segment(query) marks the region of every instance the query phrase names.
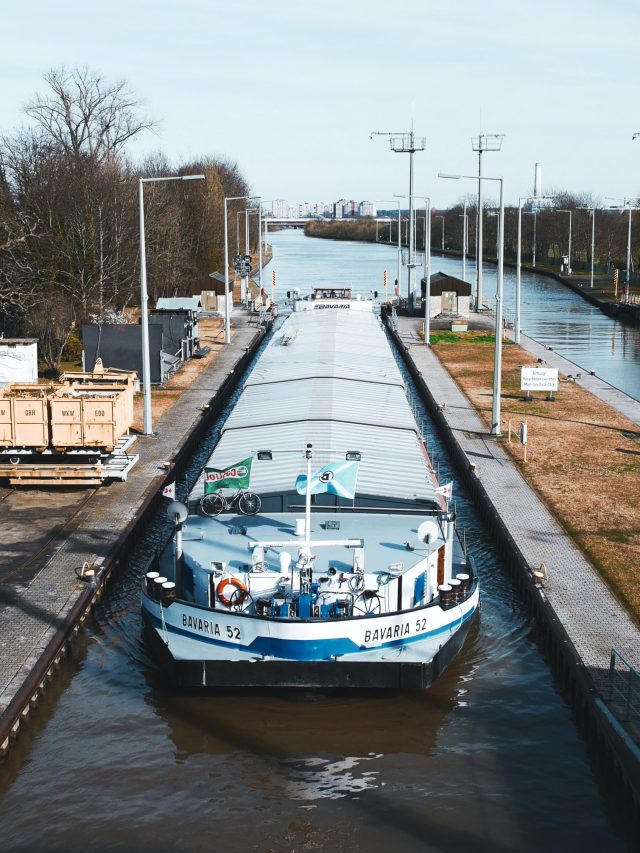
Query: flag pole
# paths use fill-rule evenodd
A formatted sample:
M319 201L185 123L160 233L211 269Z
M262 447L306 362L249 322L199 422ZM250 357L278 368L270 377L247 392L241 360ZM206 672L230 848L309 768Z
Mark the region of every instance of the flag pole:
M306 490L305 513L305 527L306 543L307 547L310 547L311 530L311 471L312 449L312 445L308 442L305 454L307 461L307 477Z

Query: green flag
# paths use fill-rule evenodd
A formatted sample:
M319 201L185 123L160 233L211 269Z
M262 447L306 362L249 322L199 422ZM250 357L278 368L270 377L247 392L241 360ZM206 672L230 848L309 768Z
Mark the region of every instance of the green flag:
M209 494L217 491L223 488L249 488L252 457L250 457L224 469L204 468L204 493Z

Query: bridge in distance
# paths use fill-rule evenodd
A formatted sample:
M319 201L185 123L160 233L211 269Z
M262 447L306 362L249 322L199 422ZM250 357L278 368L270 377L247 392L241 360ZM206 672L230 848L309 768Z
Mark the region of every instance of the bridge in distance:
M262 220L265 226L265 230L268 230L268 226L271 224L281 225L282 227L297 228L304 228L306 223L314 221L325 221L329 222L338 221L357 222L360 218L344 217L337 219L334 217L316 216L304 217L281 217L265 216ZM371 217L375 221L386 222L390 221L390 217Z

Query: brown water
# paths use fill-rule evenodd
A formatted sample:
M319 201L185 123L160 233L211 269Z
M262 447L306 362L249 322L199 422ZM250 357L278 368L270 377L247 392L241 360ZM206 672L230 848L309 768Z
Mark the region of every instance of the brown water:
M461 654L433 688L422 692L351 694L228 692L187 695L171 690L146 653L140 616L139 581L149 556L164 534L159 520L140 541L130 563L112 585L85 634L76 663L69 663L0 770L0 850L27 850L404 851L614 851L634 848L634 830L593 772L588 751L536 641L535 632L486 531L453 474L458 515L479 570L483 590L482 611ZM452 473L435 434L428 441L443 479Z

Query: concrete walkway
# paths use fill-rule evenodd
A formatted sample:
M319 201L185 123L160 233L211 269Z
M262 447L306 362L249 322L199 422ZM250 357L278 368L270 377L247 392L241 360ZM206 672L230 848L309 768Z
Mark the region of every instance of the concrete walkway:
M44 651L57 629L85 589L85 583L78 580L74 571L85 563L100 565L114 551L125 528L137 517L159 489L167 474L164 463L172 460L202 417L202 407L208 405L227 377L260 333L255 326L249 326L246 315L234 316L234 329L231 344L222 348L211 364L181 396L175 405L154 426L155 436L139 436L133 448L141 457L125 482L99 489L84 507L70 529L57 544L57 551L22 589L0 583L0 596L6 604L0 622L0 718ZM55 490L48 498L55 502Z
M606 698L611 648L615 647L633 666L640 667L640 632L595 569L560 526L519 472L500 442L487 433L487 427L431 349L424 346L417 336L417 320L400 317L397 324L397 331L437 403L444 407L443 414L455 439L469 461L475 463L477 476L489 499L516 543L527 565L533 570L545 563L550 577L541 592L551 605L593 680L595 688ZM583 376L584 387L634 420L640 417L640 404L595 378ZM567 368L570 363L527 338L523 343L527 349L563 371L575 374L576 370Z

